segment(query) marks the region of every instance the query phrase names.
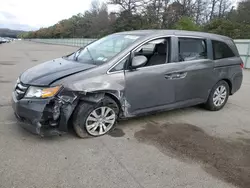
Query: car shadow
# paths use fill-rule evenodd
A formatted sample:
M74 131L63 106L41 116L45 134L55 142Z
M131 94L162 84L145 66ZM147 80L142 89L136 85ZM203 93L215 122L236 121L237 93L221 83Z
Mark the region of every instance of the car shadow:
M126 129L131 127L136 128L135 126L137 126L141 128L141 125L143 125L148 122L157 123L154 119L159 119L164 120L173 115L184 114L189 114L194 113L194 110L203 110L207 112L207 110L204 110L201 105L197 105L197 106L167 111L154 113L151 114L134 117L122 120L119 120L116 125L107 135L116 138L124 137L126 133L125 130ZM21 127L21 126L17 125L18 129L19 133L20 131L21 136L27 137L31 137L35 139L41 140L54 141L60 141L66 139L79 139L79 138L76 134L73 128L72 121L70 118L68 128L68 132L64 134L57 136L46 136L42 137L38 135L33 134ZM90 139L94 139L91 136Z
M122 119L118 121L117 127L121 128L126 127L134 126L134 125L147 122L155 122L154 118L155 119L159 119L164 120L169 117L175 115L180 115L178 114L186 115L196 113L193 111L201 111L208 112L208 111L204 109L203 105L196 105L198 106L189 107L185 108L177 109L166 111L152 113L135 117L133 117L126 119Z

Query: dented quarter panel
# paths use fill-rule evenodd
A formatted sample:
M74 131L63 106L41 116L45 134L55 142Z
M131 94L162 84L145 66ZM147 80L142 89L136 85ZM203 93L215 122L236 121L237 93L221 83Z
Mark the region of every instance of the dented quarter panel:
M215 77L217 78L217 81L224 79L229 81L231 89L231 94L233 94L240 89L242 83L243 77L243 73L241 67L239 66L242 62L241 58L239 57L232 57L234 58L229 58L225 59L217 60L213 63L215 63L214 76Z

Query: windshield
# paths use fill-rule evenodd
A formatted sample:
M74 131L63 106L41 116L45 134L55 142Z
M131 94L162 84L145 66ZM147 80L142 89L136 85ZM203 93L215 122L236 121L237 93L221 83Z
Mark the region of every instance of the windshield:
M83 48L77 51L77 52L73 54L68 58L71 58L76 61L87 63L95 64L99 65L104 63L106 62L115 56L120 52L126 48L139 38L139 36L133 35L113 34L115 35L110 35L94 42Z

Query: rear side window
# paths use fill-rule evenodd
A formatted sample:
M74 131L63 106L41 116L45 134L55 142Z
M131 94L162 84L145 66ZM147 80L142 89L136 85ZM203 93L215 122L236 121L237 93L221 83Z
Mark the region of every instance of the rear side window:
M178 42L179 48L179 61L187 61L203 59L207 59L207 53L206 40L202 39L186 38L179 38L179 44Z
M231 49L226 43L218 41L212 41L214 56L214 58L215 60L227 58L234 57L235 55L233 51Z

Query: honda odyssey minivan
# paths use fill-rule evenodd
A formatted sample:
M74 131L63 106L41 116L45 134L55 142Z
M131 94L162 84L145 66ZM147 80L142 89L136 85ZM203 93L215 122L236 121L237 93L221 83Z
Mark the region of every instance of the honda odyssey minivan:
M57 135L67 132L69 125L73 125L76 134L81 138L104 135L112 129L118 119L134 117L151 113L202 104L209 110L216 111L222 109L227 102L228 97L240 89L243 77L242 69L243 64L233 40L225 36L206 33L171 30L142 30L128 32L116 33L100 39L82 48L71 54L40 64L23 72L18 79L12 95L12 104L16 117L21 121L21 125L32 132L43 136L48 135Z

